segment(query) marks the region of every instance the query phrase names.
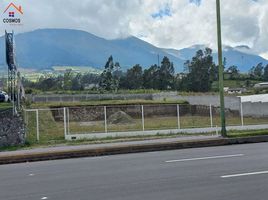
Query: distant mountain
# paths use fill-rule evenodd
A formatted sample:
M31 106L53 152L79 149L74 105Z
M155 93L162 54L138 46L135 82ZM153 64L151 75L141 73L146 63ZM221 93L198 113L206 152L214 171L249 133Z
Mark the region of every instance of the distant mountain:
M223 57L225 57L227 62L226 67L233 65L237 66L241 72L248 72L252 66L256 66L257 64L262 62L264 65L268 64L268 60L265 59L259 56L254 54L248 46L239 46L235 47L225 46L223 48ZM171 54L176 57L183 60L191 60L194 55L195 55L197 51L201 49L203 50L207 47L204 45L195 45L188 48L180 49L182 50L168 49L162 49L167 53ZM218 57L217 52L214 51L213 56L215 63L218 63Z
M139 64L145 68L158 63L158 55L161 63L162 56L168 56L173 63L177 72L183 71L183 63L194 56L197 50L206 48L204 45L197 45L179 50L173 49L161 49L135 37L131 37L123 39L109 40L104 39L84 31L68 29L41 29L30 32L22 33L15 36L16 46L17 61L20 67L35 69L48 69L54 66L90 66L98 69L102 69L110 55L113 55L115 61L119 62L123 70L126 70L136 64ZM227 65L237 65L242 72L248 71L253 66L261 62L268 65L268 61L257 55L252 54L249 48L245 46L233 47L224 47L224 55L227 59ZM5 52L4 37L0 37L0 66L5 66ZM213 56L216 62L217 60L217 56L215 52Z
M140 64L144 67L148 67L158 62L158 57L168 56L176 67L178 71L180 71L184 61L170 55L161 49L134 37L130 37L125 39L112 40L108 40L98 37L87 32L75 30L63 29L43 29L20 34L15 36L17 55L17 61L20 67L27 68L32 68L39 69L50 68L53 66L91 66L100 69L104 66L109 56L113 55L114 61L118 61L123 69L130 68L136 64ZM4 61L4 38L0 37L0 56L1 61Z

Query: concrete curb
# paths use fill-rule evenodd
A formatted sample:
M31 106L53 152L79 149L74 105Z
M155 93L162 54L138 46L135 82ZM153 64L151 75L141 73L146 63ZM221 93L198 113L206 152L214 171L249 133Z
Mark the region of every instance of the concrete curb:
M0 165L7 164L27 162L43 161L48 160L67 159L71 158L90 157L109 155L122 154L133 153L146 152L167 150L171 150L191 148L210 147L214 146L231 145L238 144L255 143L268 142L268 136L257 136L253 137L229 138L206 139L202 140L177 141L175 142L159 142L147 144L143 144L125 145L124 144L114 147L102 147L91 149L88 148L76 150L49 151L49 147L47 152L35 153L37 152L32 152L19 155L0 155Z

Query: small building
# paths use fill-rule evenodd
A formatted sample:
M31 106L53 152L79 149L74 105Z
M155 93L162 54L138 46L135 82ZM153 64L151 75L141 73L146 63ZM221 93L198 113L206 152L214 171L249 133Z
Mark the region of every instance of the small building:
M268 89L268 82L261 82L263 83L258 83L254 85L254 88L257 89Z
M230 87L224 87L224 92L228 92L229 88Z
M229 88L227 92L229 93L227 94L241 94L247 91L246 90L245 88Z
M84 89L88 90L96 88L99 88L99 84L95 84L94 83L90 84L84 84Z
M260 102L265 103L263 102L268 102L268 94L260 94L256 95L242 96L240 96L241 100L241 102L254 102L252 103Z

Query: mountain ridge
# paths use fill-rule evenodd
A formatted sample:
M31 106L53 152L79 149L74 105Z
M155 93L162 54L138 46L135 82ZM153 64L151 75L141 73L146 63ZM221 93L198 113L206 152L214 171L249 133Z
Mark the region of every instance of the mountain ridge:
M175 49L169 49L159 48L134 36L122 39L108 40L97 36L85 31L70 29L38 29L33 31L22 33L15 35L16 47L16 54L18 65L23 68L44 69L48 69L54 66L90 66L98 69L102 69L109 56L112 55L115 61L119 62L123 70L126 70L136 64L139 64L145 68L158 63L158 57L160 57L160 63L163 56L167 56L174 64L176 72L181 72L183 69L185 61L192 58L195 54L197 50L206 48L204 45L195 45L191 47L185 48L179 50ZM243 46L232 48L234 47L223 48L224 57L227 57L227 62L228 66L233 65L237 65L241 72L247 71L254 65L256 65L261 62L268 65L268 61L257 55L250 54L250 49ZM5 54L4 35L0 39L0 65L5 66ZM217 53L214 51L213 56L215 63L217 63Z

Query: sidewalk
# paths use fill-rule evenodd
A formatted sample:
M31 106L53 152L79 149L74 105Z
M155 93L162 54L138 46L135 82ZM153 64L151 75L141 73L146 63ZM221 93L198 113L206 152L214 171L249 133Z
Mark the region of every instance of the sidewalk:
M6 152L0 152L0 164L9 164L14 163L29 162L61 159L97 156L120 154L133 153L154 151L169 150L188 148L207 147L212 146L216 146L238 144L249 143L268 142L268 136L245 137L243 138L224 138L217 136L188 136L186 137L180 137L164 139L145 140L141 141L122 142L116 143L94 144L87 145L69 146L62 146L42 148L38 148L26 150L22 150Z

